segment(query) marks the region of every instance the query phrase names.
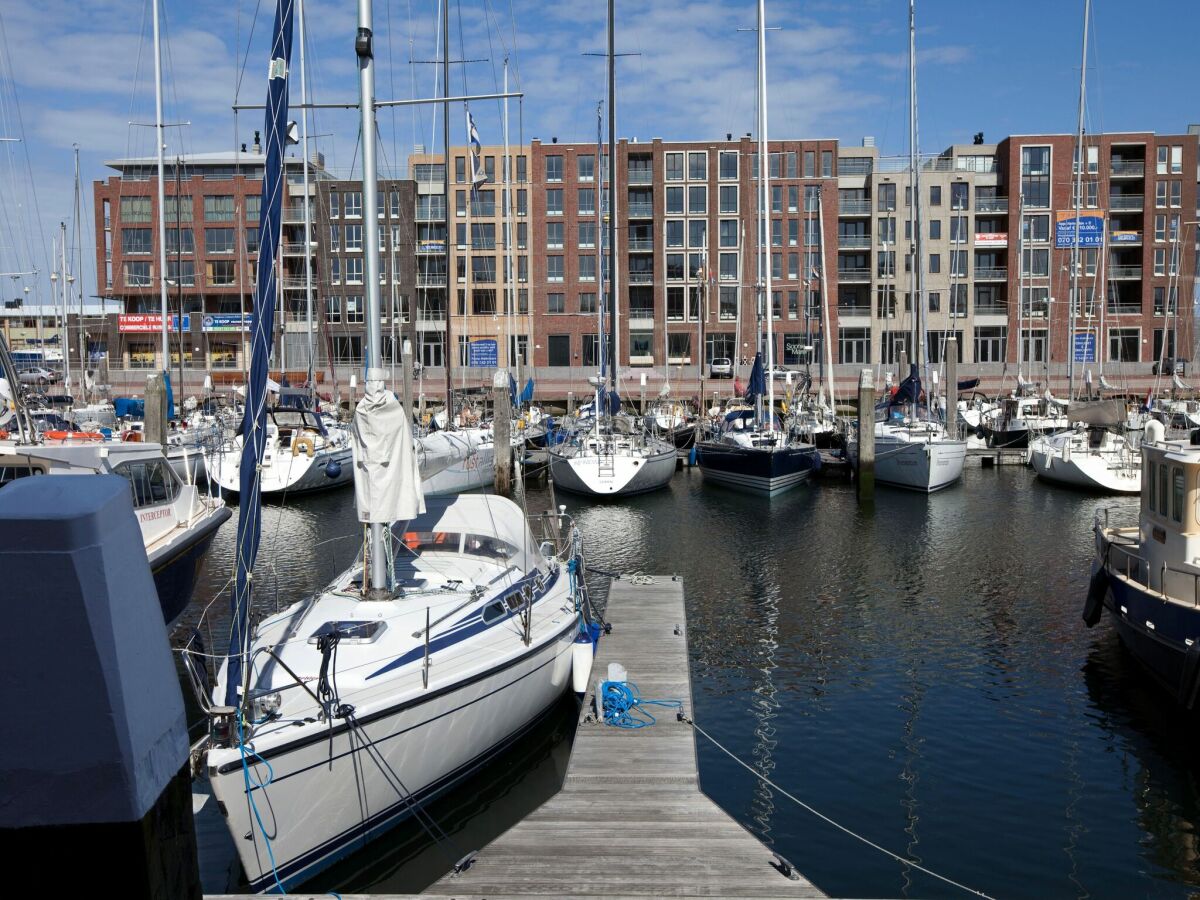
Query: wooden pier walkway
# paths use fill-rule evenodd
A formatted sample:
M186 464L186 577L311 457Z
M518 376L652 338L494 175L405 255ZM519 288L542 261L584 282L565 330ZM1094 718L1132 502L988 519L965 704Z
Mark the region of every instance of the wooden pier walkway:
M563 789L539 809L482 849L473 865L464 874L446 876L425 891L425 896L496 899L521 896L588 897L709 897L780 898L825 896L808 881L783 875L773 853L700 791L694 731L668 708L652 707L658 723L638 730L621 729L594 722L594 690L612 661L619 662L645 698L683 699L688 715L692 714L683 583L658 575L651 584L636 584L626 579L612 582L606 614L613 632L601 640Z

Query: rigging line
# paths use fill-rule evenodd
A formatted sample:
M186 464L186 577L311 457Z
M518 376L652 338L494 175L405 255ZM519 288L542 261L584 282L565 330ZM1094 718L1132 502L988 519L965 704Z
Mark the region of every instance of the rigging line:
M990 899L990 895L953 880L889 850L837 822L806 803L784 789L737 756L708 733L692 719L680 713L681 719L692 727L715 746L757 778L813 815L837 829L898 862L922 872L950 885L977 896Z
M245 73L256 27L262 0L256 0L254 15L252 19L250 31L247 37L246 48L240 69L237 74L235 82L235 89L234 102L236 105L240 97L240 89ZM239 7L239 31L240 29L240 5Z

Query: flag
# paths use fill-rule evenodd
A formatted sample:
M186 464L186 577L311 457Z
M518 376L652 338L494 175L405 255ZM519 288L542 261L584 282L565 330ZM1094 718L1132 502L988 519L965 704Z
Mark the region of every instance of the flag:
M468 109L467 114L468 137L470 146L471 179L473 189L477 189L488 180L483 166L480 141L478 132L472 116Z

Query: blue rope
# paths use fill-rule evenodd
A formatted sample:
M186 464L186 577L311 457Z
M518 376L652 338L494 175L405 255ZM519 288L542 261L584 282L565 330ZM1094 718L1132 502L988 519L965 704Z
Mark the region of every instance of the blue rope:
M271 842L263 823L253 794L253 790L264 789L273 782L273 769L268 761L255 752L252 747L248 747L244 740L241 714L237 715L239 744L246 794L259 829L265 842L272 873L276 886L281 894L287 893L278 875ZM257 759L267 767L267 777L265 781L252 780L248 762L248 756Z
M601 691L605 724L619 728L634 729L651 726L658 720L645 706L657 706L675 709L682 709L682 701L669 699L643 699L635 683L606 681L601 684Z

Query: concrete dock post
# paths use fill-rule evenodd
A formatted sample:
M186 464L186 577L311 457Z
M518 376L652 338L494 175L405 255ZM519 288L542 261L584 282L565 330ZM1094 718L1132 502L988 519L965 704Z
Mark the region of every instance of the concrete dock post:
M575 406L574 391L568 391L567 396L567 416L574 416Z
M147 378L144 402L144 439L148 442L161 444L165 447L167 440L167 424L169 413L167 406L166 381L162 373L154 373Z
M947 339L945 349L946 357L946 382L945 386L946 406L945 418L947 434L953 438L957 438L958 434L957 404L958 392L957 383L958 343L956 338L952 336Z
M857 475L857 496L860 501L873 499L875 450L874 439L874 405L874 379L872 369L864 368L860 375L858 394L858 448Z
M493 427L495 464L494 487L496 492L502 496L512 496L512 446L511 439L512 417L509 376L506 370L497 370L493 378Z

